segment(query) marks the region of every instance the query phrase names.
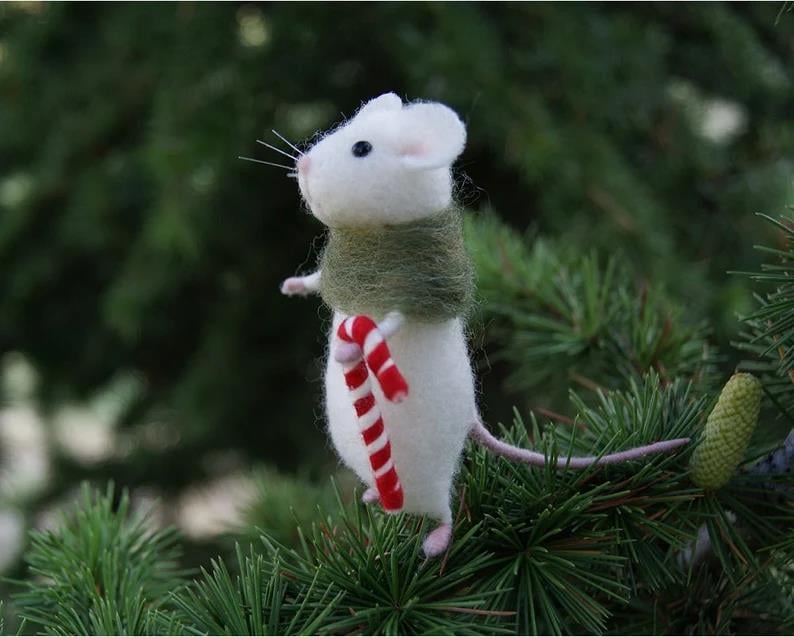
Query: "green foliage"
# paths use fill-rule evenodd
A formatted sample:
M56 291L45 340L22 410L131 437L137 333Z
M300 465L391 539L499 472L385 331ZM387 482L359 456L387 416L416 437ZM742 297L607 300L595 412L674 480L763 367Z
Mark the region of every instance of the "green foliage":
M637 594L626 607L617 611L615 621L623 634L789 634L794 624L794 599L791 586L791 569L794 558L790 539L794 523L790 502L776 500L765 486L764 476L744 475L733 481L730 487L713 494L707 494L689 504L687 514L703 522L710 545L709 553L702 559L686 564L681 553L676 556L681 576L662 589L639 584ZM793 484L789 475L785 483Z
M720 572L718 565L699 565L686 581L667 588L661 595L654 591L632 601L625 610L618 613L616 620L620 628L610 634L667 635L691 634L696 635L770 634L789 635L793 617L790 605L780 607L781 601L789 597L790 591L769 573L758 573L746 579L739 588L735 586ZM784 561L766 565L772 569L786 565Z
M79 508L67 516L58 531L34 531L31 536L31 546L25 558L31 578L19 583L22 589L15 600L21 609L20 616L47 634L158 634L173 626L163 623L159 610L174 587L180 583L176 560L179 554L174 530L153 530L145 517L131 517L129 497L124 492L116 505L113 486L109 486L103 496L84 487Z
M467 451L459 480L455 542L443 559L426 560L420 550L427 523L407 515L386 515L372 507L337 502L336 510L302 534L300 547L289 548L265 533L258 549L238 550L234 571L218 558L191 583L174 571L172 535L144 535L139 522L130 519L125 498L114 511L111 491L104 498L84 496L82 507L60 531L36 534L27 559L33 573L49 579L25 581L18 599L23 615L49 633L288 634L484 634L543 634L620 632L627 626L646 632L733 631L738 626L766 626L779 631L794 620L788 583L794 550L789 531L794 528L794 513L788 504L763 495L764 476L741 475L731 489L707 496L686 477L690 450L630 463L575 472L515 464L473 445ZM669 436L698 435L706 398L694 399L689 384L680 380L665 386L653 373L627 390L604 393L594 407L573 396L579 427L540 427L534 417L528 430L519 416L504 437L514 444L539 447L549 461L581 449L600 454ZM713 558L702 568L680 557L702 524L708 530ZM684 591L712 600L704 607L689 600ZM742 523L733 524L732 511Z
M283 569L287 575L306 586L315 584L315 600L325 589L343 594L339 609L329 619L322 632L336 633L393 634L442 633L469 634L489 631L494 619L508 613L488 610L488 603L498 592L491 589L471 589L477 582L476 577L488 562L488 555L482 553L470 539L471 532L463 535L443 561L427 561L422 554L421 541L429 526L407 516L385 516L359 506L352 511L340 510L335 518L313 526L302 551L285 552ZM265 544L271 551L277 549L270 539L264 538Z
M0 351L22 351L42 374L41 398L86 397L121 370L138 374L143 389L121 419L130 429L161 421L180 445L148 448L92 469L62 461L49 498L84 476L177 490L206 477L207 456L224 449L289 467L315 465L329 457L311 424L319 389L306 396L306 380L320 376L314 363L325 347L315 305L280 298L278 281L315 261L310 246L322 228L300 209L295 184L277 170L240 162L235 157L261 150L254 142L274 128L299 144L354 112L362 100L391 89L408 98L442 99L468 122L468 145L460 164L460 199L471 208L492 207L514 227L533 223L575 253L622 251L637 277L665 283L698 320L708 317L723 343L736 313L751 302L742 283L721 276L727 268L749 268L753 258L746 238L764 235L746 212L778 209L790 200L792 125L791 13L771 3L726 3L680 8L671 4L436 3L337 5L275 3L234 5L101 5L5 3L0 11ZM737 125L714 135L714 106ZM654 342L669 339L658 332L636 353L655 363Z
M708 495L692 485L686 474L691 450L577 472L551 469L556 459L581 450L598 455L667 437L697 436L708 404L707 396L695 397L689 384L680 380L666 385L653 373L623 390L602 393L592 406L573 394L577 425L541 428L533 415L528 429L519 415L504 437L513 444L541 449L548 462L544 469L510 462L472 444L467 450L458 484L455 542L442 559L426 560L420 544L429 527L426 521L341 501L300 536L300 546L291 548L267 534L246 554L238 546L234 571L218 558L191 583L173 569L173 534L149 532L129 516L125 497L114 511L111 490L104 497L84 495L80 508L60 530L35 534L27 559L32 573L46 579L25 581L17 598L23 616L48 633L287 634L550 634L623 632L625 627L642 632L731 632L740 627L762 626L775 633L794 623L794 606L790 593L794 514L788 501L777 498L764 487L768 475L739 474L730 488ZM703 526L712 544L705 564L687 561L684 553ZM708 603L692 601L695 593Z
M252 550L249 555L245 555L237 546L237 575L232 577L223 561L213 560L210 573L202 568L202 580L197 580L173 597L177 617L188 634L233 635L305 635L318 633L328 614L337 608L341 594L333 597L326 592L318 597L316 603L307 601L314 593L314 582L300 593L300 602L292 601L298 588L284 575L276 552L268 559Z
M263 532L278 542L292 547L300 545L300 534L299 529L309 527L320 511L330 509L336 502L335 492L327 481L319 485L271 470L263 469L255 472L255 494L242 512L242 522L235 535L255 539Z
M482 534L486 547L501 557L500 568L493 582L508 583L507 607L518 606L516 633L603 632L613 602L630 598L633 582L666 583L681 576L666 561L672 547L679 547L691 535L693 522L679 507L697 497L698 491L684 480L686 454L656 457L641 463L576 472L558 472L548 467L541 471L487 455L481 448L472 451L475 462L466 463L462 480L472 515L481 515L490 522ZM606 453L660 439L661 430L668 437L693 434L703 402L692 400L686 384L678 383L660 392L657 377L651 376L640 386L602 396L600 405L589 407L574 395L583 432L561 426L542 435L533 419L532 439L542 442L548 457L564 457L570 453ZM516 445L530 446L530 438L515 433L507 438ZM525 429L519 419L513 432Z
M713 385L716 359L714 348L707 340L709 330L705 322L687 320L681 307L667 296L658 282L636 285L625 261L614 255L604 263L594 252L583 255L562 243L535 237L520 237L492 215L468 218L467 238L475 260L483 313L492 337L502 345L499 356L511 363L509 380L517 389L541 391L558 405L572 381L591 389L598 386L613 388L621 387L655 369L666 383L677 377L692 378L702 390Z
M569 5L546 3L271 4L123 6L16 3L0 6L0 352L20 351L41 375L37 407L54 408L67 399L90 397L119 378L132 379L114 431L127 442L103 462L83 465L53 445L53 480L30 510L29 520L83 477L154 488L171 500L192 483L263 458L278 468L259 474L259 493L237 535L249 549L215 559L192 579L179 567L176 535L132 514L128 496L85 491L78 507L55 530L34 531L9 610L12 627L49 634L602 634L790 633L794 628L793 474L753 474L748 461L723 489L706 494L688 476L690 456L720 385L736 363L731 338L748 359L741 366L761 377L768 400L744 462L764 455L794 424L793 218L760 225L748 211L780 209L791 200L794 103L790 3ZM441 559L424 560L420 543L432 522L364 506L324 485L334 466L315 423L327 312L278 295L279 280L314 263L320 225L300 211L295 184L277 172L235 161L272 127L300 145L383 90L447 102L466 119L469 142L456 174L479 285L478 337L499 347L491 374L483 374L483 409L513 423L500 434L514 444L538 449L551 461L570 454L599 455L671 437L691 436L694 443L674 453L575 473L514 464L471 444L465 451L455 493L455 541ZM755 240L773 261L749 277L758 293L754 312L747 278L723 276L726 269L753 271ZM736 313L746 315L745 333L736 338ZM695 558L697 537L708 539L704 554ZM282 473L300 466L304 481Z
M317 599L329 591L342 593L341 612L330 614L322 631L375 634L494 632L501 629L514 633L604 632L614 604L625 602L631 595L630 581L648 569L664 582L664 556L690 538L696 523L680 505L695 500L701 492L686 482L686 454L659 457L626 466L575 472L540 470L493 457L477 446L468 450L460 478L455 545L442 561L426 562L421 555L421 540L429 526L406 516L383 516L369 508L340 506L335 516L315 525L299 551L291 551L268 539L265 544L280 557L282 570L304 586L315 585ZM650 376L642 385L604 396L601 406L589 407L576 398L581 422L588 423L587 433L575 438L550 427L542 437L534 419L531 433L549 459L573 451L607 453L623 447L651 442L662 436L694 435L703 401L693 400L685 383L676 383L660 391L658 377ZM519 416L506 439L523 446L531 445Z
M767 394L779 409L788 426L794 426L794 284L790 281L794 271L794 230L791 225L794 221L787 216L777 220L764 216L766 220L779 229L781 236L781 248L758 246L760 251L773 259L772 263L764 264L760 273L746 273L751 280L757 283L759 290L755 297L759 307L744 319L747 331L736 345L741 349L753 355L752 359L743 362L742 367L760 376Z

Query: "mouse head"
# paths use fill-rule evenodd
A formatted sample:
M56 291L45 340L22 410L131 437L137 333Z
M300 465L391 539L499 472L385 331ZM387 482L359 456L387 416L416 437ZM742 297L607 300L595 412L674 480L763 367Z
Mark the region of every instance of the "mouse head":
M465 127L455 112L440 103L420 102L405 104L392 92L368 101L349 122L327 134L300 158L297 164L298 180L301 193L313 214L327 226L378 225L416 220L440 211L450 204L452 192L451 165L463 150L466 136Z

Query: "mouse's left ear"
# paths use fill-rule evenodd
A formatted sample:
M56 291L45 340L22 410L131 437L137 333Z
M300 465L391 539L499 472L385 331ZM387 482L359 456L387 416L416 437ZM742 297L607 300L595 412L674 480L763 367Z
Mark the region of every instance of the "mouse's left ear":
M397 94L390 92L381 95L366 102L356 113L356 117L363 115L368 115L375 112L392 111L400 111L402 107L402 100Z
M466 142L466 132L464 124L452 109L440 103L414 103L403 107L401 115L401 134L402 140L400 152L403 163L410 168L420 170L428 170L449 167L462 152Z

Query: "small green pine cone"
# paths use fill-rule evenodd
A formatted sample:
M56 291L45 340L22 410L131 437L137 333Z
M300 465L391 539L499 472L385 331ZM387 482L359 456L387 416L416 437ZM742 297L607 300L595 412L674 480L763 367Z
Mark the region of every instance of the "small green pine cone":
M717 403L707 420L703 439L693 453L691 460L691 476L694 483L702 488L712 490L720 488L728 482L744 455L748 443L758 421L762 391L760 382L752 375L747 373L739 373L732 376L723 388Z

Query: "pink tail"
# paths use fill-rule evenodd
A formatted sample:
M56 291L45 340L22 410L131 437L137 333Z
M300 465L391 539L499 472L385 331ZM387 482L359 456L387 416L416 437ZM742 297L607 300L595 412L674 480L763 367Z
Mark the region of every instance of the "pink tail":
M385 340L374 321L367 316L359 315L345 319L338 328L337 334L341 341L358 344L363 353L363 357L343 365L346 384L351 393L362 437L367 448L376 486L381 503L385 510L395 512L401 510L405 498L392 457L390 444L381 414L371 389L368 367L377 378L385 396L392 402L400 402L408 395L408 385L393 360Z
M570 469L584 469L593 465L600 465L618 464L653 454L671 451L689 442L690 438L680 438L655 443L603 456L572 457L570 458L559 456L555 468ZM470 433L471 437L493 452L509 459L537 466L545 466L546 462L544 454L524 449L510 445L497 439L480 423L476 423Z

